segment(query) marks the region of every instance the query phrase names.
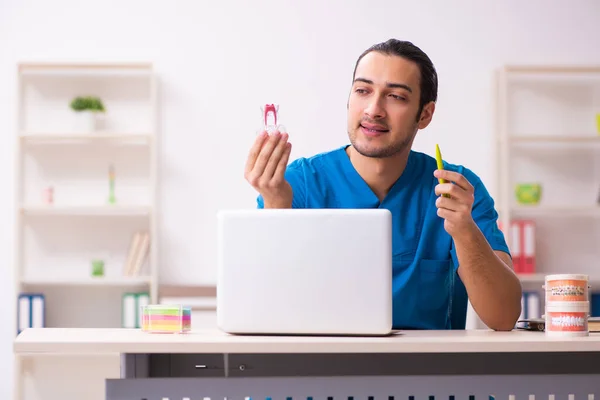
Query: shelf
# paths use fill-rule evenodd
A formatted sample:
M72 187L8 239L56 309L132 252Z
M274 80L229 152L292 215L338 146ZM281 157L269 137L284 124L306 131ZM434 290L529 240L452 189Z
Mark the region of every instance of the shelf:
M118 277L84 277L80 278L76 277L72 278L66 277L52 277L34 278L26 277L21 279L21 283L25 285L35 286L39 285L50 286L94 286L117 287L137 286L148 285L151 281L150 277L141 276L139 277L129 277L122 276Z
M515 135L507 139L509 146L516 149L522 149L538 151L548 150L549 151L562 151L566 150L585 151L597 151L600 147L600 135L596 136L591 135L579 136L540 135L520 136ZM501 139L498 144L504 144Z
M504 68L507 75L508 82L537 82L560 83L600 83L600 65L596 66L571 66L567 65L561 66L538 66L533 65L529 66L508 66Z
M547 273L549 274L541 273L534 273L528 274L520 273L516 275L522 283L537 283L544 284L546 275L552 275L555 273ZM589 278L589 282L600 282L600 276L590 275ZM542 289L541 285L539 289Z
M69 133L65 134L43 133L24 133L19 136L21 140L26 144L36 145L41 144L53 144L86 143L109 142L118 142L118 144L132 144L136 145L141 144L150 144L153 136L149 134L121 133L113 132L94 132L92 133Z
M561 273L588 274L593 289L600 284L600 274L597 270L600 214L598 168L600 160L600 102L600 65L510 65L502 68L498 75L495 108L496 154L498 190L497 198L499 219L506 242L513 255L526 254L535 257L534 273L523 273L524 268L515 262L515 270L524 290L522 300L525 305L521 318L535 317L543 314L543 309L530 302L527 293L532 290L541 295L540 306L544 301L543 292L546 276ZM542 188L539 204L521 204L516 197L518 184L537 183ZM532 224L518 224L519 220L532 222Z
M593 135L572 136L548 135L515 135L510 137L509 141L516 144L589 144L591 143L596 144L600 144L600 134L595 136Z
M152 303L157 303L159 274L158 269L159 239L156 207L158 182L157 147L159 135L159 83L151 62L30 62L18 64L18 95L15 101L17 116L13 142L16 146L15 178L16 182L14 208L17 215L14 248L14 294L40 292L45 294L45 326L64 327L106 326L119 327L122 323L122 295L126 292L147 292ZM97 127L89 124L69 107L74 98L85 95L98 96L104 103L107 112L99 116ZM124 276L124 267L132 257L134 245L142 243L144 248L132 262L142 261L142 267L135 276ZM105 261L104 276L92 276L95 259ZM149 242L133 241L140 232L148 233ZM108 202L112 188L116 191L116 205ZM49 204L44 201L52 194L54 201Z
M189 307L195 311L212 311L216 310L217 305L217 301L216 297L160 297L160 304L170 305L173 304L183 304Z
M545 282L545 278L546 274L538 273L526 274L518 273L517 275L519 279L522 283L539 283L537 282L543 283Z
M26 215L39 216L140 216L149 215L151 212L151 207L145 206L122 206L118 205L94 206L57 206L53 205L47 206L42 205L40 206L29 206L21 207L21 212Z
M505 65L504 70L510 74L532 74L527 76L531 79L555 74L558 76L565 76L585 77L585 74L600 74L600 65L545 65L539 64L541 65Z
M509 211L514 214L536 216L546 216L569 217L579 216L582 217L600 217L600 206L549 206L537 205L526 206L521 206L511 207Z
M60 64L29 63L20 65L19 71L21 75L26 76L59 77L69 77L86 76L99 77L106 76L110 77L129 76L133 76L152 77L152 68L151 64L145 63L130 63L98 64L83 64L85 63Z

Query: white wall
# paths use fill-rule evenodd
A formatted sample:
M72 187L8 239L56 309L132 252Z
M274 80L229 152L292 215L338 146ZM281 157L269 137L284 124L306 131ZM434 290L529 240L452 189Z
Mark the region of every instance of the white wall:
M20 61L127 61L148 60L154 62L162 80L161 201L162 213L161 278L166 282L213 282L215 257L215 213L218 208L254 207L255 194L244 181L242 172L247 150L259 125L259 105L268 101L281 103L281 118L290 133L294 148L292 157L308 155L346 143L346 101L355 59L368 45L393 37L412 40L429 54L438 69L440 82L439 102L433 124L417 138L416 148L430 153L438 142L447 160L468 165L495 191L492 76L494 69L506 63L600 63L597 45L600 34L600 3L596 1L474 1L432 2L377 0L367 1L224 1L220 2L135 0L93 2L0 0L0 183L4 194L0 199L0 263L0 304L12 305L12 197L15 125L15 64ZM11 392L11 342L15 333L3 327L0 336L0 398L7 398ZM13 308L3 310L7 318L14 318Z

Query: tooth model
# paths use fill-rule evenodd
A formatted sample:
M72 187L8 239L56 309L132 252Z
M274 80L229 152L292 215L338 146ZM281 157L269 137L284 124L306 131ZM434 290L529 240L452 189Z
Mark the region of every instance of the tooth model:
M276 131L285 132L285 127L279 124L278 112L279 108L279 104L266 104L263 106L261 106L261 109L263 121L263 129L269 133L267 134L271 134Z

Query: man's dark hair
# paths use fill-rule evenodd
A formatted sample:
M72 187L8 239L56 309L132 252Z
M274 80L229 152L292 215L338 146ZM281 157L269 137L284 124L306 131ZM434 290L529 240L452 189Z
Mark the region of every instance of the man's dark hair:
M436 70L430 58L418 47L408 41L403 41L395 39L388 39L390 40L373 45L362 53L357 60L355 65L352 79L354 80L357 68L360 61L366 54L375 51L388 55L392 55L399 56L414 62L418 65L420 72L420 93L419 110L416 117L419 118L424 105L432 101L437 102L438 79Z

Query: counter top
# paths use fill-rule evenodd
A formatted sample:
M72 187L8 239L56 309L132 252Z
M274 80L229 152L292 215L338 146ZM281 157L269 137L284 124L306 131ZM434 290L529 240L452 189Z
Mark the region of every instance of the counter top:
M15 340L13 347L15 354L108 354L131 353L263 353L457 353L494 352L600 352L600 333L591 333L589 337L557 338L546 337L543 332L523 331L499 332L487 330L423 331L402 331L386 337L300 336L252 336L230 335L215 329L197 330L184 334L153 334L134 329L32 328L24 330Z

